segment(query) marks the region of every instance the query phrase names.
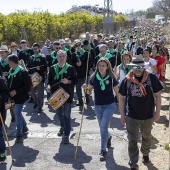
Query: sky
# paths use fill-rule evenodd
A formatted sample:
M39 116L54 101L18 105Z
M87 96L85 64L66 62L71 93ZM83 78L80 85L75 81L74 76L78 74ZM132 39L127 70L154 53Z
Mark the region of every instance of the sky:
M104 0L0 0L0 13L4 14L8 14L16 11L17 10L25 10L25 9L30 12L37 11L43 11L47 10L51 13L53 13L60 14L61 12L65 12L68 10L73 6L71 5L76 5L78 6L91 4L93 6L97 4L101 7L105 6L104 5ZM135 11L140 10L144 10L152 6L152 1L154 0L112 0L113 4L113 10L114 10L118 12L122 12L124 13L129 11L132 9Z

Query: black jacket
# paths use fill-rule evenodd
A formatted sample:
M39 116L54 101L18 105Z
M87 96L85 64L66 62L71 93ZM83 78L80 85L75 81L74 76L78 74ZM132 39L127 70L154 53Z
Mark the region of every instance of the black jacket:
M29 97L28 94L28 93L30 89L30 78L28 74L28 72L23 69L21 70L17 73L17 74L13 76L13 81L11 76L8 80L8 86L10 91L16 90L16 92L17 94L13 97L12 98L16 104L22 104L27 101ZM10 85L12 79L12 84L10 88Z
M74 67L72 66L71 65L63 75L63 79L66 78L72 81L70 82L72 83L68 84L59 83L58 82L62 81L61 80L61 76L59 76L59 79L55 80L54 78L56 74L54 68L54 67L53 65L50 69L48 79L48 83L51 87L51 91L52 95L59 87L62 87L70 96L67 101L68 103L72 103L74 94L74 87L77 82L78 81L76 72ZM55 85L57 83L58 83L59 84Z
M28 69L28 73L30 74L34 74L32 73L38 72L43 79L42 78L42 82L45 82L45 74L47 71L47 67L46 58L41 56L39 57L38 57L35 61L33 56L32 56L31 56L28 61L27 67ZM41 67L40 68L40 70L38 70L35 68L32 67L37 67L35 66L41 66ZM31 68L33 68L33 69L29 69ZM41 65L44 65L42 66Z
M57 56L56 58L53 62L53 57L52 59L51 55L52 54L46 56L46 58L47 66L50 67L55 64L58 63L57 58ZM54 51L54 56L56 56L56 51L55 53Z

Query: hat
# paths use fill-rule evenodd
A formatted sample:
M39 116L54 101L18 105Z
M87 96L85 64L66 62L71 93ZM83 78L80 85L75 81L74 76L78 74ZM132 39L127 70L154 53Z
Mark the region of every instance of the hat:
M131 34L130 39L132 38L133 40L133 36Z
M47 38L45 42L52 42L48 39Z
M74 40L74 45L79 44L81 44L81 41L79 39L75 39L77 40Z
M71 42L72 41L68 38L65 38L65 43L70 44Z
M7 51L8 53L8 47L6 45L2 45L0 48L0 51Z
M103 37L101 33L97 35L97 37L101 37L102 38Z
M22 40L21 39L20 44L22 44L26 43L26 40Z
M48 49L52 49L53 51L53 44L49 44L51 45L46 48Z
M83 45L88 45L89 43L89 41L88 40L84 40L83 43Z
M59 39L59 43L61 44L65 44L65 40L63 39Z
M144 66L145 64L144 59L143 61L143 56L141 55L137 55L133 56L131 63L130 63L126 65L137 66Z

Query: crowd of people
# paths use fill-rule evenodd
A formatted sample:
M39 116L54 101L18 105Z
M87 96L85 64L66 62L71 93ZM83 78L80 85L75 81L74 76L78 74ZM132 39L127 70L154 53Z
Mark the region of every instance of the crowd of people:
M69 145L69 137L71 129L71 104L74 97L74 88L76 88L77 99L77 106L83 106L84 101L89 106L89 97L94 89L94 109L99 125L101 136L101 156L100 160L103 161L107 159L107 148L111 147L111 142L112 136L109 134L108 127L118 103L121 116L121 123L126 126L128 137L128 151L130 160L129 164L132 170L138 169L138 162L139 152L137 144L139 129L142 135L142 142L141 151L143 155L143 163L149 163L149 154L151 143L151 131L153 122L158 121L160 117L161 97L162 83L165 79L166 64L169 59L169 53L166 44L166 38L164 33L154 35L148 32L148 28L142 27L140 28L135 28L129 33L125 35L125 31L121 31L117 34L113 35L106 35L98 34L96 38L93 36L82 41L77 39L72 42L69 38L61 39L51 42L48 38L45 42L45 45L41 48L39 44L35 43L29 47L26 40L20 40L19 48L15 42L11 43L9 49L7 45L1 45L0 50L0 111L5 123L7 109L5 109L6 102L14 103L14 107L10 107L11 119L11 123L16 121L17 129L16 143L23 143L23 135L29 131L27 124L22 113L23 106L29 98L29 103L33 103L33 106L40 114L43 110L44 102L44 90L47 94L47 100L49 100L51 95L54 94L57 89L62 88L69 94L69 98L61 107L56 110L60 124L60 129L57 136L62 136L62 142ZM0 128L0 161L6 160L6 148L2 130L1 121ZM85 94L85 101L82 100Z

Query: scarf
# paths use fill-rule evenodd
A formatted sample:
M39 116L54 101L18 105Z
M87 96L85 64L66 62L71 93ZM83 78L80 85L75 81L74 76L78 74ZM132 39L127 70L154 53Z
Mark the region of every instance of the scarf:
M59 64L58 63L54 65L54 69L55 73L56 74L54 78L55 80L59 79L60 74L61 75L61 79L63 79L63 73L65 73L70 65L67 63L66 62L63 68L62 66L62 68L59 73Z
M150 54L154 57L159 56L161 55L158 53L156 54Z
M53 58L52 63L53 64L57 58L57 54L56 56L54 55L55 51L54 51L49 55Z
M96 76L96 78L100 81L101 89L101 90L105 90L105 85L104 81L105 81L111 76L107 75L104 79L102 78L101 77L97 71Z
M0 63L4 68L7 64L8 66L8 58L7 58L4 60L0 59Z
M106 53L105 57L109 60L109 59L113 57L110 53ZM99 58L102 58L103 57L101 53L99 54Z
M124 51L124 49L122 49L119 53L122 55Z
M34 62L37 58L41 57L41 54L34 54L33 56L32 54L33 60Z
M107 50L107 54L108 53L112 54L118 51L115 49L111 49L113 50Z
M21 50L27 57L28 53L29 48L24 49L26 50Z
M69 50L68 48L64 47L62 50L66 52L70 51Z
M134 74L132 69L129 73L128 73L126 77L127 79L128 80L133 83L138 85L140 90L141 90L143 96L146 96L147 95L145 87L144 88L143 84L147 79L148 75L148 71L147 73L146 69L144 69L142 81L141 79L141 82L140 82L136 79Z
M13 76L17 74L22 68L19 64L16 69L15 69L13 73L12 74L13 69L11 68L8 73L8 78L9 80L11 76L12 77L11 80L10 84L10 88L11 88L13 79Z
M84 55L85 51L85 50L81 48L79 53L78 51L77 53L77 50L75 53L78 61L80 61L80 57Z
M119 66L120 69L123 70L125 75L127 75L127 74L131 69L132 71L132 66L128 66L128 71L127 73L127 68L126 70L123 63L122 62Z

